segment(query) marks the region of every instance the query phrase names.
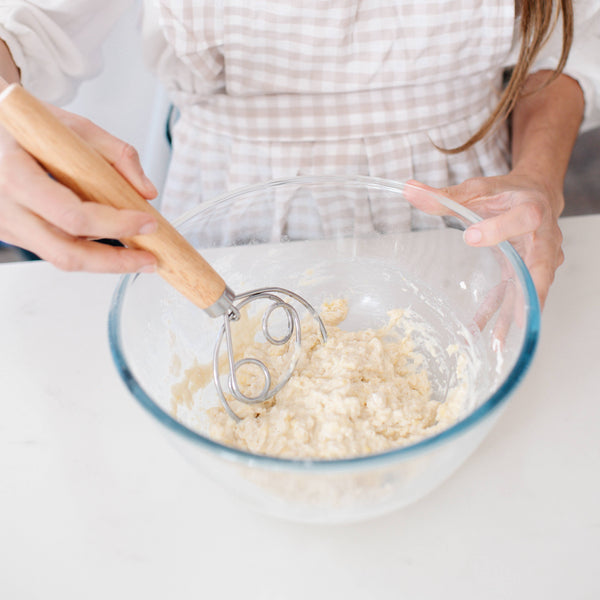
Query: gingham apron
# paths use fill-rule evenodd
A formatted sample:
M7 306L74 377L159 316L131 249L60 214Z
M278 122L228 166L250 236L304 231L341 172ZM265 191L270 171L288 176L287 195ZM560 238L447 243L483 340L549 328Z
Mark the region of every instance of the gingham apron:
M457 147L479 128L497 102L503 70L514 38L515 4L507 0L307 0L287 2L280 0L160 0L160 19L163 32L177 60L166 76L166 85L181 115L174 128L172 160L163 196L163 210L168 219L225 191L258 182L301 175L330 174L358 174L402 180L413 178L436 187L458 183L469 177L498 175L509 168L506 127L502 127L467 151L457 155L441 153L436 147ZM301 237L315 227L315 218L322 223L344 218L344 207L322 197L316 210L307 210L305 218L296 219L296 233ZM397 217L414 227L414 217L406 214Z

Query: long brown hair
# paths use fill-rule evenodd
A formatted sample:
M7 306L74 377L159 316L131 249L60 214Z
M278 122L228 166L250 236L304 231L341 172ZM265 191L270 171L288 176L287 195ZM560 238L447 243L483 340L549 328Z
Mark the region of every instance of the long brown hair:
M519 56L497 105L488 118L474 135L459 147L443 150L448 153L459 153L469 148L483 138L510 114L522 92L525 81L535 58L553 30L559 19L562 15L562 49L559 63L550 77L544 82L544 86L554 80L563 70L571 47L573 36L573 0L517 0L516 12L520 17L521 46Z

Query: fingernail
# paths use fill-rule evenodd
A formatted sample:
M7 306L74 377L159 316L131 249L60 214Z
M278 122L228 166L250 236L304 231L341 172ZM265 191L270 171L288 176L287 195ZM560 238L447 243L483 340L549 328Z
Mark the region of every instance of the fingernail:
M150 234L156 231L158 225L156 221L150 221L141 226L139 230L138 229L138 234L143 235L145 235Z
M466 243L471 244L478 244L482 239L482 234L480 230L472 228L468 228L463 234L463 238Z
M137 273L154 273L156 270L156 265L154 264L147 264L149 265L145 265L138 269Z

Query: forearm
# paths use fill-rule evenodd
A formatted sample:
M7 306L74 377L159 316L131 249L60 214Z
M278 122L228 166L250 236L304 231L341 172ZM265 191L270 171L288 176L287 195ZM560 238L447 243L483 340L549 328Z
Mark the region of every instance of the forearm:
M0 40L0 76L9 83L20 82L20 75L19 70L13 59L10 51L4 41Z
M525 94L518 102L512 114L512 139L513 173L526 175L537 180L547 189L560 191L561 193L548 195L556 205L551 207L553 212L557 217L563 209L562 189L570 157L579 129L583 115L584 107L583 93L578 83L567 75L561 75L549 85L531 94L526 91L537 89L548 75L549 71L541 71L530 76L526 84Z

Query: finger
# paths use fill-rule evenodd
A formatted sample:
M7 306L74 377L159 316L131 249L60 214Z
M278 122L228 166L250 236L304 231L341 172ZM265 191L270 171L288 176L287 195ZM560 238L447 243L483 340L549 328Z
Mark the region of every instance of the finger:
M156 267L156 259L151 253L141 250L115 247L70 236L27 210L21 209L13 218L12 222L13 238L10 242L26 248L62 270L113 273L142 272L153 272Z
M540 229L533 244L522 245L521 241L527 241L527 237L513 242L525 262L533 284L537 292L540 308L543 309L550 288L554 280L556 271L564 261L564 253L561 246L562 240L562 234L557 224L552 227Z
M153 233L157 227L157 220L150 214L140 211L121 209L81 200L77 195L57 182L43 174L36 179L35 193L28 193L22 201L23 205L42 218L72 236L80 237L125 239L138 235Z
M428 214L438 216L449 215L453 213L448 207L443 204L442 194L440 190L414 180L408 180L404 190L404 194L407 201L420 210Z
M5 155L0 168L0 192L7 201L5 207L13 203L24 207L73 236L96 238L113 238L120 239L153 232L157 226L156 217L143 211L122 210L90 202L84 202L73 192L47 175L33 158L20 148L9 155Z
M514 282L508 281L506 287L505 292L494 326L492 336L494 346L500 349L504 347L510 329L515 320L515 303L517 296Z
M540 304L540 308L543 310L550 288L554 280L556 267L561 263L555 264L550 261L538 261L530 266L529 267L530 275L538 295L538 299Z
M539 204L534 202L527 202L515 206L503 214L486 219L467 228L464 234L464 239L469 245L478 246L490 246L521 235L535 231L543 224L543 210Z
M477 177L468 179L457 185L441 188L440 191L459 204L466 204L473 200L498 194L500 190L497 179L493 177Z
M503 301L505 294L507 282L505 281L501 281L488 292L479 306L473 318L473 321L479 330L482 332L490 320L500 307Z
M61 110L54 107L48 107L60 116L62 120L93 147L131 183L144 198L153 199L158 195L158 191L144 172L138 153L134 147L126 142L112 135L88 119Z

